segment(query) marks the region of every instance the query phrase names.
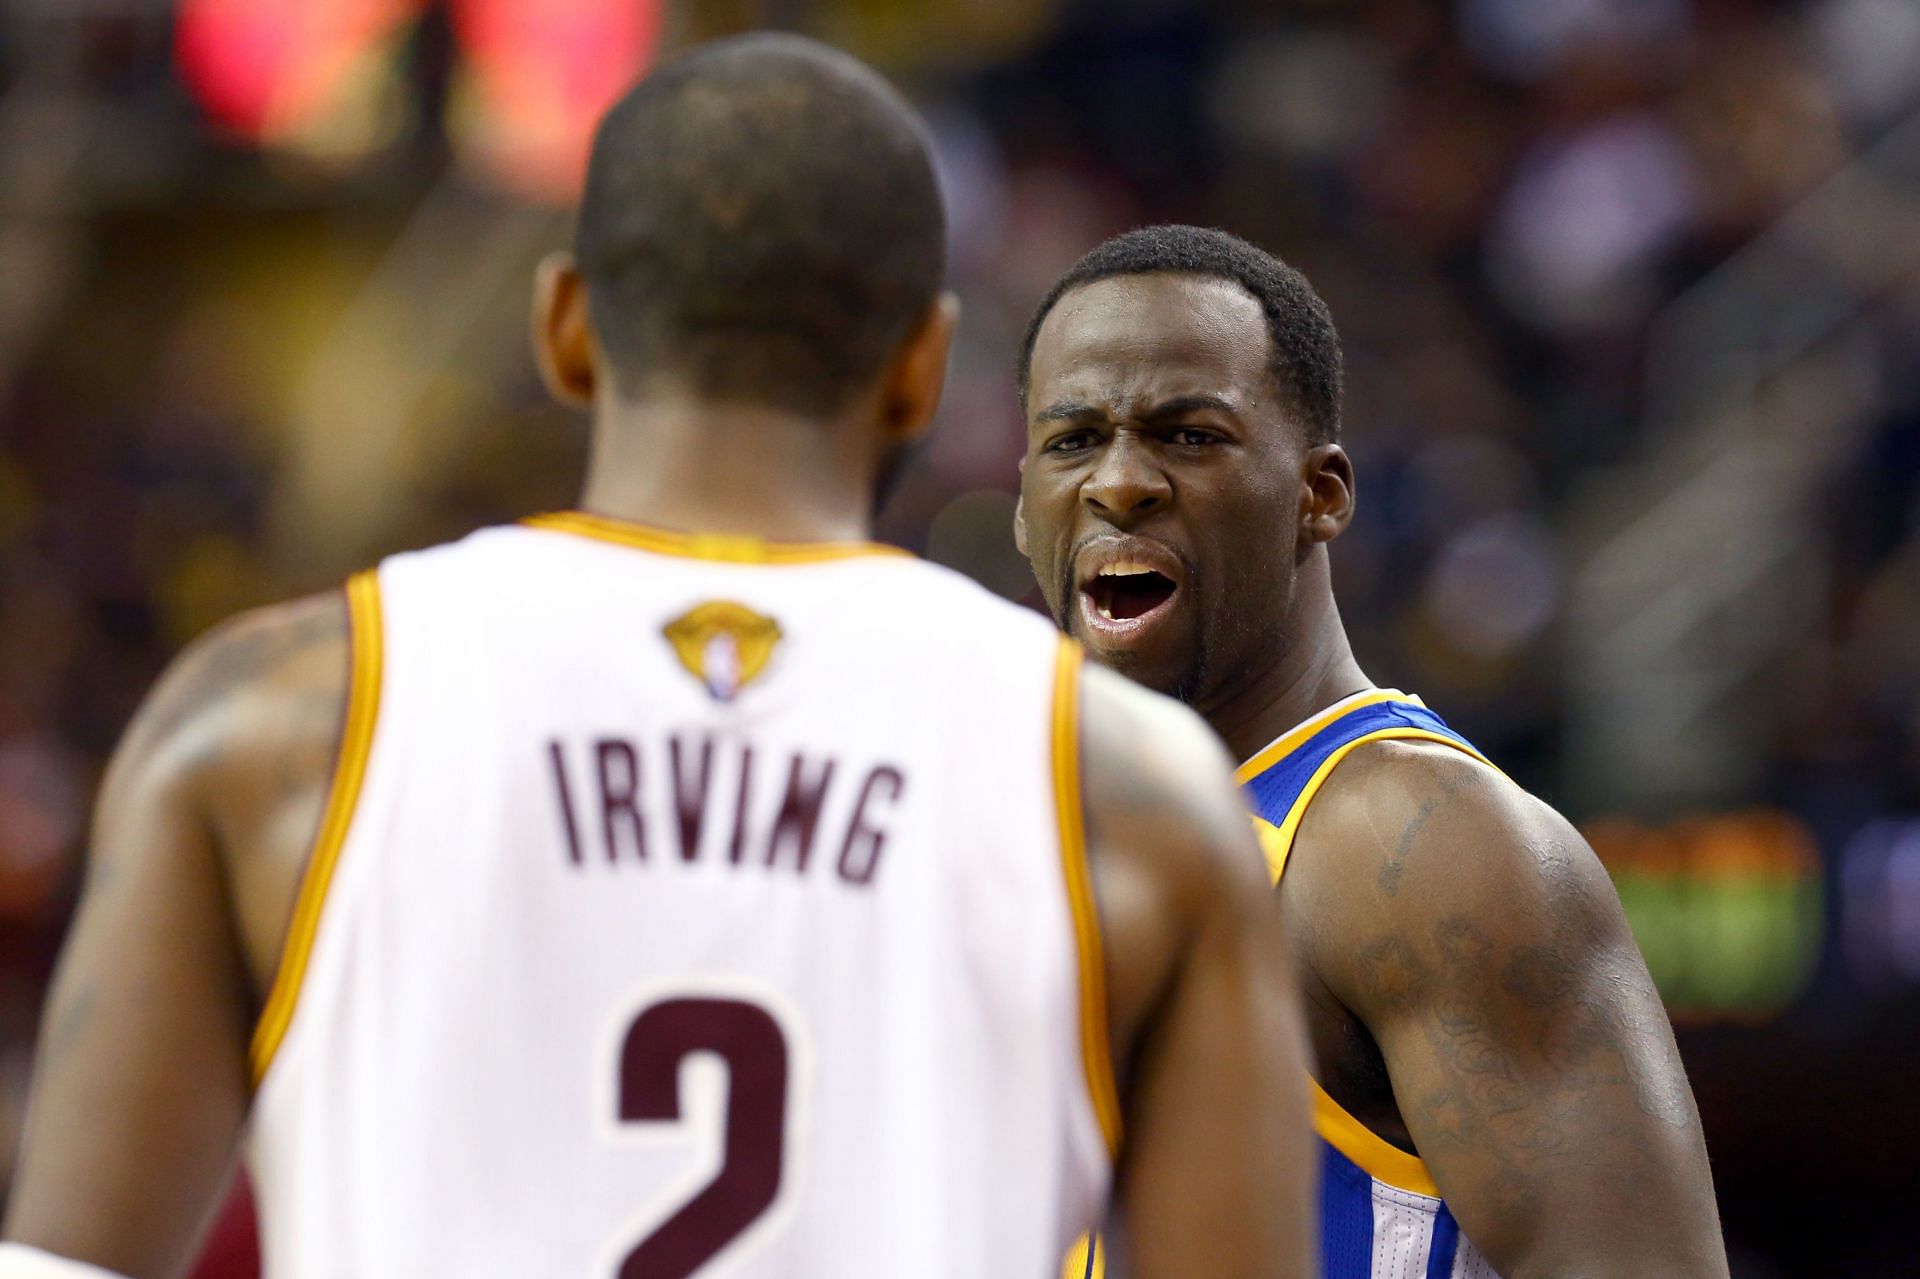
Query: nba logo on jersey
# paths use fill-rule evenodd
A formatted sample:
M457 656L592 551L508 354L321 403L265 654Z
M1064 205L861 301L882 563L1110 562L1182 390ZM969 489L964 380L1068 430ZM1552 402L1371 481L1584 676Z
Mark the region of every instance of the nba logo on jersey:
M728 702L764 672L782 635L778 622L741 604L728 601L714 601L700 605L671 621L662 629L682 666L699 681L716 701Z

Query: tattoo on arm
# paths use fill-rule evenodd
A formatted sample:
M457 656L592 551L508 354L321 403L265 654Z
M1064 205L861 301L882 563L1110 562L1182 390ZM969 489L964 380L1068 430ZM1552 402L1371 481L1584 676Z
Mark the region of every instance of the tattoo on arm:
M346 634L346 614L343 601L336 607L296 606L280 625L264 625L256 621L244 622L216 641L210 637L207 650L196 660L185 663L179 685L157 700L145 722L136 727L142 740L166 741L194 716L240 688L275 672L299 655L321 645L340 642Z
M1496 779L1477 768L1449 775L1441 782L1438 791L1424 798L1413 816L1403 829L1393 849L1384 860L1378 872L1377 883L1389 898L1397 896L1401 878L1405 870L1418 837L1432 819L1454 795L1467 788L1491 786Z
M1326 927L1311 935L1317 970L1377 1050L1398 1116L1467 1230L1504 1274L1723 1274L1700 1126L1667 1018L1603 868L1564 820L1484 766L1385 742L1307 821L1324 851L1345 853L1343 873L1309 876L1295 905ZM1622 1219L1645 1223L1630 1240L1618 1232Z
M1505 1212L1527 1213L1535 1197L1534 1179L1544 1168L1569 1158L1591 1156L1594 1137L1618 1136L1594 1117L1609 1093L1625 1087L1638 1111L1673 1129L1697 1122L1679 1069L1644 1071L1635 1048L1665 1038L1658 1000L1636 965L1612 957L1581 927L1561 920L1548 940L1509 947L1498 943L1474 917L1456 913L1434 921L1419 943L1397 934L1379 938L1358 952L1359 970L1371 1001L1382 1011L1417 1015L1431 1069L1424 1089L1396 1100L1429 1149L1455 1147L1497 1162L1487 1193ZM1571 857L1567 846L1540 845L1530 849L1538 859Z

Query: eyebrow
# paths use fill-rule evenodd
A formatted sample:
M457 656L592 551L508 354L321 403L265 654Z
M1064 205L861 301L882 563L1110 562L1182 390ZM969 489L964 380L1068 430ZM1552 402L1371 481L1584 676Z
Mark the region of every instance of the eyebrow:
M1034 420L1038 422L1079 421L1090 419L1104 419L1107 414L1091 405L1077 401L1061 401L1051 405L1037 414Z
M1209 394L1197 393L1175 397L1155 406L1141 415L1143 421L1156 422L1198 411L1213 411L1233 416L1238 416L1238 409L1223 398Z
M1220 397L1202 392L1174 397L1154 406L1141 415L1139 419L1150 423L1163 421L1196 411L1212 411L1237 416L1237 407ZM1035 422L1081 422L1089 420L1104 420L1108 417L1104 410L1080 401L1060 401L1049 406L1036 415Z

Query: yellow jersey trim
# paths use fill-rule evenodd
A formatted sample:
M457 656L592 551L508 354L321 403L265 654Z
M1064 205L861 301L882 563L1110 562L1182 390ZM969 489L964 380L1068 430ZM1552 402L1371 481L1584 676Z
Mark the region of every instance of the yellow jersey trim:
M1074 927L1079 972L1081 1048L1089 1096L1110 1156L1117 1155L1121 1134L1121 1119L1108 1030L1104 962L1097 909L1092 889L1085 834L1080 761L1080 677L1083 654L1077 643L1063 638L1057 648L1052 713L1052 760L1053 784L1065 883Z
M1439 1199L1439 1191L1422 1160L1379 1137L1337 1103L1311 1076L1314 1128L1321 1138L1377 1181L1404 1191ZM1277 828L1255 816L1255 828L1277 889L1309 805L1340 762L1359 746L1382 740L1414 740L1439 742L1494 768L1483 754L1453 738L1424 729L1393 725L1365 734L1337 749L1317 768ZM1236 776L1244 784L1341 714L1383 701L1418 702L1398 692L1386 691L1342 703L1294 730L1243 765Z
M1310 803L1340 762L1354 750L1368 743L1385 740L1411 740L1432 741L1459 751L1498 771L1486 757L1476 750L1451 737L1424 729L1400 726L1393 726L1370 732L1335 750L1316 770L1298 796L1279 827L1275 828L1256 817L1256 828L1276 887L1284 870ZM1264 825L1272 834L1259 830Z
M1438 1189L1420 1158L1388 1143L1347 1112L1310 1077L1315 1132L1324 1140L1375 1180L1400 1190L1433 1198L1441 1198Z
M354 575L346 584L350 624L350 671L346 713L340 748L316 840L296 896L292 917L282 949L282 958L250 1046L251 1077L256 1088L266 1074L287 1031L295 1011L335 867L348 833L365 774L380 703L383 663L381 609L377 575L371 571Z
M913 558L910 553L898 548L870 542L777 543L746 536L676 532L576 511L537 515L522 521L525 526L576 535L669 556L721 562L779 565L814 563L866 556Z
M1097 1234L1082 1234L1069 1249L1062 1263L1060 1279L1104 1279L1106 1272L1106 1254L1100 1243L1101 1237Z
M1235 774L1236 783L1244 784L1296 750L1314 735L1336 720L1355 710L1389 701L1424 706L1419 698L1393 689L1373 689L1338 701L1295 727L1259 751L1239 766Z
M1288 850L1283 842L1284 837L1280 829L1257 815L1252 818L1256 835L1268 868L1272 882L1277 887L1284 869Z

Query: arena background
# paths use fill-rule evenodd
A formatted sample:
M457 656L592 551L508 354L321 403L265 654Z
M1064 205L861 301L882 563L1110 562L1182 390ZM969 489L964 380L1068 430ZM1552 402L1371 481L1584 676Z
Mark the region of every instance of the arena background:
M1007 530L1022 429L1010 377L1021 327L1053 276L1106 234L1154 219L1225 225L1303 267L1330 301L1348 350L1347 442L1360 472L1360 518L1334 550L1336 584L1364 664L1377 681L1418 691L1518 777L1579 819L1610 864L1677 1021L1712 1149L1736 1276L1915 1274L1904 1210L1920 1177L1920 385L1920 0L1218 0L732 0L674 6L638 0L0 0L0 1153L1 1177L15 1150L39 1002L72 901L91 792L113 741L160 666L190 638L235 610L327 584L381 554L570 502L583 451L582 423L543 402L524 342L530 265L568 236L567 204L596 110L663 50L757 25L796 28L840 43L896 77L933 121L953 216L952 280L967 308L939 429L883 518L883 534L1019 598L1033 595ZM208 1277L248 1273L230 1254L202 1267ZM246 1252L236 1213L221 1246Z

